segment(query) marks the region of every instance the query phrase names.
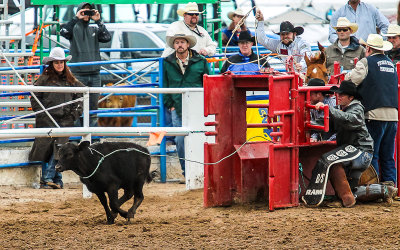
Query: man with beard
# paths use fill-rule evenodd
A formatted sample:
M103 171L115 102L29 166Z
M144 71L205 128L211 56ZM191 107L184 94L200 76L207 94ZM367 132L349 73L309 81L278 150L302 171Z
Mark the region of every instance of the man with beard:
M346 17L350 22L358 24L358 30L355 34L356 39L360 39L367 40L369 34L376 34L378 28L380 32L385 33L387 32L389 23L388 19L375 7L369 4L362 2L359 0L349 0L346 4L336 11L333 14L330 21L329 32L329 38L328 38L331 43L334 43L338 37L334 28L338 21L339 17Z
M351 35L358 31L358 26L356 23L352 23L345 17L340 17L335 28L338 38L335 43L329 46L326 50L326 66L329 72L333 75L334 67L334 62L338 61L343 70L352 70L355 66L354 59L356 58L361 59L365 57L365 50L359 43L358 39Z
M202 27L198 25L199 19L199 15L203 12L199 12L198 5L194 2L190 2L182 9L177 10L178 15L184 17L184 20L176 21L170 25L167 31L167 36L173 36L176 34L182 34L194 36L196 40L196 45L192 49L201 55L206 56L212 56L216 53L216 49L217 45L211 38L207 31ZM161 57L166 57L175 51L174 49L168 46L168 43Z
M209 67L206 59L194 50L192 49L196 44L196 39L193 35L177 34L171 36L167 36L166 43L172 48L174 48L175 52L166 57L163 63L163 74L164 78L163 85L166 88L191 88L196 87L203 88L203 74L209 74ZM181 127L182 121L182 94L169 94L164 96L164 104L169 111L171 111L172 121L172 125L175 127ZM181 159L185 157L184 142L184 136L176 136L175 138L178 155ZM182 173L185 177L185 160L180 159L180 163L182 169Z
M387 37L388 41L392 43L393 47L392 49L384 53L393 61L394 65L395 64L400 61L400 26L396 24L390 24L388 29L388 33L386 34L382 34L382 35Z
M72 58L71 62L82 62L99 61L101 60L100 55L99 42L106 43L111 40L111 36L101 19L100 14L90 3L84 2L79 4L76 16L66 24L62 26L60 34L70 41L70 54ZM89 66L85 66L71 67L71 70L79 81L90 87L101 87L100 69L100 65L91 65ZM98 106L98 100L99 94L90 94L90 110L97 110ZM96 119L91 117L90 126L96 126ZM97 27L89 26L90 20L96 21Z
M263 15L259 9L258 9L256 13L256 18L258 21L256 31L258 42L273 53L277 53L281 55L286 55L294 57L294 65L296 70L300 72L306 72L307 66L304 57L305 54L310 57L311 55L311 48L309 44L299 36L305 31L302 27L294 27L293 24L288 21L285 21L280 24L280 32L275 34L280 35L280 39L269 38L265 35L264 24L264 19Z

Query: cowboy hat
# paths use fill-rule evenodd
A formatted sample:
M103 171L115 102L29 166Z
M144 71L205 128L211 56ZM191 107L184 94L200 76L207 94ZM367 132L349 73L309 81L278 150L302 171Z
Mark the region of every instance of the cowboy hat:
M307 86L312 86L310 87L317 86L325 86L325 82L321 79L317 78L311 78L307 84ZM315 91L318 92L322 92L323 95L332 94L334 93L331 91Z
M362 45L366 46L366 45L377 50L383 51L387 51L392 49L393 47L392 43L388 42L389 41L384 41L382 36L378 34L370 34L368 37L367 42L365 42L361 37L359 43Z
M42 62L43 64L47 64L51 62L52 61L67 61L71 60L72 56L70 55L66 57L65 58L65 53L63 49L59 47L54 47L50 52L49 56L44 58Z
M239 8L234 11L227 12L229 13L227 15L229 19L233 20L233 17L234 15L239 16L243 16L241 17L245 16L245 14L242 9Z
M362 100L362 98L360 94L358 93L356 85L353 82L344 80L344 81L341 82L340 87L334 86L331 87L330 90L336 93L342 94L346 94L350 96L353 96L355 99Z
M336 31L339 28L350 28L351 32L351 34L354 34L358 29L358 24L354 23L352 23L345 17L339 17L338 22L337 20L337 25L334 27L333 27Z
M280 32L274 34L280 35L280 33L285 32L296 32L297 35L301 35L304 31L304 28L297 26L299 27L294 27L293 24L288 21L285 21L280 24Z
M250 31L241 31L239 35L238 42L238 43L242 42L246 42L249 41L254 43L255 42L255 38L251 36L252 35L248 32Z
M198 6L196 2L189 2L183 9L179 9L177 10L177 14L180 16L184 16L185 13L195 13L200 14L204 12L205 11L201 12L199 11Z
M182 38L188 41L189 45L189 48L191 48L195 46L197 41L195 37L191 35L180 34L176 34L173 36L168 36L166 37L167 45L172 48L174 48L174 43L175 39L180 38Z
M382 32L382 36L391 37L395 36L400 35L400 26L395 24L389 24L387 34L383 34Z

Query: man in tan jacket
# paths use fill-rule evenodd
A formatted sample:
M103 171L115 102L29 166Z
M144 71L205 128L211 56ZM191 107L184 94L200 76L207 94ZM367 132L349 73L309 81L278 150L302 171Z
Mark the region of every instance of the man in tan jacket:
M329 72L333 75L334 63L335 61L339 62L343 70L352 70L355 66L354 59L356 58L360 59L365 57L365 49L359 44L358 39L351 35L358 31L358 26L356 23L352 23L345 17L339 17L337 24L334 28L336 31L338 37L334 43L326 49L326 55L327 59L326 62L326 66Z

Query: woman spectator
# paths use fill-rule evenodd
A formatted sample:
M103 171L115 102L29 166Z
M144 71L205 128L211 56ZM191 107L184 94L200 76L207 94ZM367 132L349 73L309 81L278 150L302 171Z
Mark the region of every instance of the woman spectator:
M231 24L226 28L222 30L222 41L223 45L227 45L228 41L229 41L228 47L229 46L238 46L238 41L240 32L245 31L246 31L251 35L250 31L249 31L244 23L245 19L241 20L244 16L245 15L241 9L237 9L233 12L229 12L228 14L228 18L232 20ZM240 22L240 28L237 29L233 35L233 31ZM228 40L231 39L230 41Z
M50 188L59 189L63 188L62 175L54 170L58 160L57 145L68 142L69 137L61 137L59 138L35 138L29 157L29 161L40 161L45 162L42 169L41 188ZM34 85L37 86L76 87L84 87L84 85L75 78L66 64L71 58L71 56L66 57L63 49L57 47L52 49L49 56L43 59L43 63L48 65L39 78L35 81ZM82 102L74 102L74 103L59 107L48 111L60 127L74 127L74 122L82 113ZM46 109L54 106L80 98L83 94L71 93L37 92L36 95L38 99ZM36 128L47 127L57 127L44 111L43 112L35 115ZM35 98L31 97L31 104L34 112L43 110Z

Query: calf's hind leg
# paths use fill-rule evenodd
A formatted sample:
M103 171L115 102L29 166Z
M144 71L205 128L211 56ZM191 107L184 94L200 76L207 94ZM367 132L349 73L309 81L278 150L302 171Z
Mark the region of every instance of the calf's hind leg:
M128 211L128 217L127 215L128 222L130 218L134 218L134 216L138 207L139 207L142 202L144 198L143 191L142 192L143 188L144 182L143 182L134 186L134 201L133 205Z
M105 195L105 193L96 193L96 194L98 197L105 210L107 218L107 223L110 224L114 224L114 221L117 216L117 213L112 212L109 207L108 204L107 199Z
M124 193L123 196L121 196L118 200L118 207L119 207L127 201L132 198L133 194L133 190L129 189L124 189Z

